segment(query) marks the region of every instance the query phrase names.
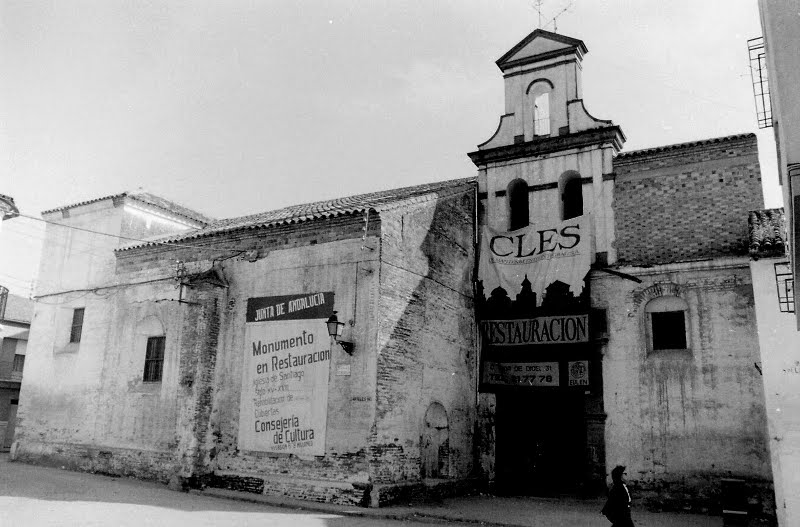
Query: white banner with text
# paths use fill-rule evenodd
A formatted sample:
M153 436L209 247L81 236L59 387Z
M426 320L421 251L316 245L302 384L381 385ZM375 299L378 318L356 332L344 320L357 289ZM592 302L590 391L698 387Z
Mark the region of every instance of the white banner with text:
M244 367L243 371L238 444L239 449L260 452L324 455L331 352L326 320L333 310L333 292L254 298L248 299L245 333Z
M487 295L498 287L503 288L512 300L520 292L522 283L526 277L531 283L531 289L540 299L548 286L557 280L566 284L576 297L583 291L585 275L589 272L591 260L591 215L586 214L575 218L545 225L534 225L508 232L496 231L487 227L483 227L479 268L479 278L483 283L483 288Z

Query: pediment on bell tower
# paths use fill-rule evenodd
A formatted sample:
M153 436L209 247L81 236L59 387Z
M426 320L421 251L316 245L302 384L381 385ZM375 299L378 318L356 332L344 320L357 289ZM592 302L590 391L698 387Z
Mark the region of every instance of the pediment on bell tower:
M502 71L510 68L533 62L537 62L562 55L577 55L580 60L588 50L581 40L538 29L531 33L495 62Z

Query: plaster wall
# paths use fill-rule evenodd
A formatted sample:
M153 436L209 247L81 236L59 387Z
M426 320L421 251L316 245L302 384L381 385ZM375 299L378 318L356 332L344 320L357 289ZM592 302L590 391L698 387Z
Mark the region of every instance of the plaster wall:
M547 62L537 63L537 70L519 73L531 67L513 68L506 72L505 81L505 113L514 113L514 136L523 136L526 141L534 140L534 107L531 88L534 83L544 81L552 85L549 102L550 114L550 136L558 136L560 128L568 126L567 101L578 97L577 92L576 71L581 70L575 58L568 64L553 67ZM556 64L560 62L565 58L561 57L548 62ZM540 68L548 68L542 72Z
M125 205L125 199L116 200L108 198L103 200L45 214L44 218L52 223L46 227L37 283L36 297L70 291L107 285L115 280L116 262L113 250L131 242L125 238L140 239L165 235L188 230L188 226L173 222Z
M149 284L120 288L104 297L82 297L57 306L37 303L35 317L42 327L57 328L58 324L41 323L69 313L76 306L85 307L85 320L81 342L61 346L68 338L68 331L36 331L30 346L37 351L27 355L25 380L21 394L15 456L22 459L60 460L73 467L92 470L117 464L120 472L167 481L173 470L171 451L178 445L177 430L182 399L180 357L193 333L184 331L184 325L195 326L199 317L186 306L170 301L178 295L168 274L166 279ZM147 337L166 335L165 355L162 382L142 383ZM112 457L120 452L135 452L135 463Z
M791 209L790 197L792 192L796 196L800 191L788 184L786 169L788 165L800 162L800 98L795 88L800 82L800 72L796 50L800 44L800 32L798 28L799 17L797 0L782 2L759 0L759 7L765 44L772 115L778 140L779 167L782 174L784 192L787 199L785 203L787 211Z
M592 306L607 309L609 339L604 351L603 370L606 423L606 467L624 464L639 497L665 507L689 502L699 508L712 509L719 496L722 477L741 477L752 485L765 512L771 508L770 471L763 386L754 362L759 360L752 284L746 258L619 269L641 279L642 283L596 274L592 278ZM688 351L653 351L649 349L647 301L661 296L677 296L687 303Z
M175 365L182 342L178 339L183 313L164 301L176 296L172 268L150 269L136 276L118 273L114 248L129 242L117 236L137 238L176 232L186 228L171 222L165 222L150 214L125 210L125 200L111 198L45 214L45 218L62 225L47 225L37 292L26 357L24 386L21 391L14 456L21 459L40 459L87 469L115 464L109 449L118 449L130 473L165 480L170 472L168 449L176 444L177 393L167 382L146 386L141 381L147 336L167 335L164 381L174 380L177 375ZM80 342L69 342L74 309L85 309Z
M793 313L781 312L778 302L774 263L788 263L787 259L763 258L749 262L752 274L759 342L761 351L760 358L766 402L766 412L769 431L769 442L775 486L776 508L779 525L790 526L800 523L800 495L797 491L800 487L800 357L797 352L799 343Z
M45 219L68 227L51 224L47 225L37 281L36 292L37 297L96 286L105 285L113 280L115 261L112 250L119 245L119 241L115 236L120 234L123 213L121 208L116 208L111 205L111 199L75 208L68 217L62 217L62 212L45 214ZM109 234L110 236L99 235L76 229L86 229Z

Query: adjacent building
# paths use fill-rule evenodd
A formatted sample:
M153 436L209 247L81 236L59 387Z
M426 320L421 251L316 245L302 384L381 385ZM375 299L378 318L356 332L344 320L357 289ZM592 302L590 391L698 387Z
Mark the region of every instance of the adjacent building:
M20 388L24 369L28 337L33 310L33 301L11 293L7 288L0 286L0 451L8 451L12 443L15 430Z
M506 106L496 133L471 154L478 176L303 205L238 218L213 220L153 196L119 195L47 211L48 229L37 304L13 457L168 481L175 487L209 486L376 507L424 493L453 492L482 485L511 494L600 493L614 465L625 464L636 495L654 505L720 511L724 480L742 480L750 499L744 512L768 517L774 508L763 385L756 364L760 361L748 234L748 211L763 208L755 135L746 134L624 153L622 128L588 113L582 101L581 62L589 49L579 40L537 29L497 61L505 81ZM70 226L91 226L112 236L99 237Z
M800 274L798 229L800 222L800 101L796 87L800 79L800 60L796 51L800 45L800 3L796 0L758 0L763 38L751 40L751 52L759 127L774 127L779 176L782 192L785 217L785 233L780 236L785 243L785 255L773 254L766 260L760 256L760 249L756 249L753 270L762 278L765 289L767 283L777 281L782 289L780 311L776 311L775 299L767 296L767 288L757 294L760 332L768 332L761 335L763 370L770 428L772 463L775 474L775 487L779 524L790 526L800 524L800 501L797 496L797 475L800 470L800 414L796 401L800 395L800 387L795 380L797 376L800 319L793 294L786 294L787 289L791 291ZM787 318L794 318L794 332L787 327ZM786 258L780 262L774 258ZM771 270L767 262L774 264Z
M778 525L793 525L800 509L800 497L796 491L800 483L800 465L798 465L797 432L800 428L800 357L797 352L797 334L794 315L794 285L788 250L786 223L783 209L751 211L749 218L751 267L761 356L758 366L763 375L765 390L772 470L774 475Z

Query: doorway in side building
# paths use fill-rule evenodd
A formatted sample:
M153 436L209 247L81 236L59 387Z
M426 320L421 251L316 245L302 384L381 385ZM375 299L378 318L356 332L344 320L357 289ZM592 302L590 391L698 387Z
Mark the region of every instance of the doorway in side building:
M587 473L587 458L585 406L582 393L553 389L529 389L519 388L498 392L495 419L496 443L496 480L498 492L508 495L554 496L567 494L574 495L580 492Z
M1 451L9 451L13 441L14 436L18 403L18 399L11 399L8 408L7 423L5 430L4 437L2 437Z

